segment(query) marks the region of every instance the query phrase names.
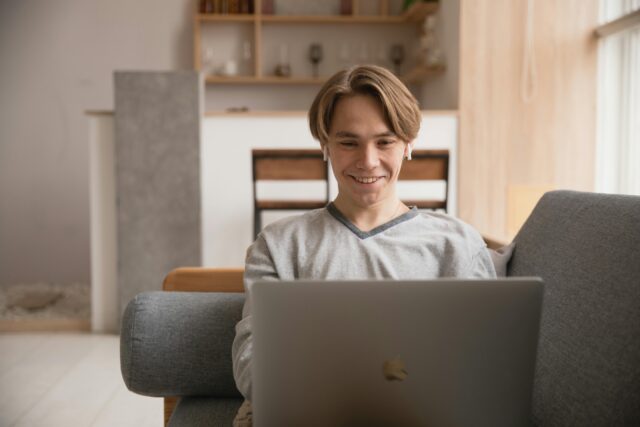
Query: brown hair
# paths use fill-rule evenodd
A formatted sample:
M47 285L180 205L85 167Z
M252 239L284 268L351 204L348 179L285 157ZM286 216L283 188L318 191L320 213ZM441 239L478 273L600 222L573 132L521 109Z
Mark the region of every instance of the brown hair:
M397 137L406 142L410 142L416 138L421 122L421 115L418 102L403 83L392 73L384 68L372 65L363 65L340 71L332 76L323 86L316 96L309 111L308 117L311 133L323 145L328 141L331 122L336 104L341 98L356 95L368 95L378 100L382 107L387 124Z

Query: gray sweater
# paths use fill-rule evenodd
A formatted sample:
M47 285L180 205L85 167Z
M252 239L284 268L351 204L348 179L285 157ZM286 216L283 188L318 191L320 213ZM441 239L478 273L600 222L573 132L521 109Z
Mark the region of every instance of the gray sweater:
M257 280L331 279L426 279L444 277L479 278L496 278L495 269L485 244L478 232L470 226L446 214L434 212L418 212L415 208L395 219L368 232L362 232L344 217L331 203L325 208L283 219L266 227L247 251L244 279L247 296L243 311L243 318L237 325L232 351L234 376L238 388L245 398L251 400L251 357L252 351L250 286Z

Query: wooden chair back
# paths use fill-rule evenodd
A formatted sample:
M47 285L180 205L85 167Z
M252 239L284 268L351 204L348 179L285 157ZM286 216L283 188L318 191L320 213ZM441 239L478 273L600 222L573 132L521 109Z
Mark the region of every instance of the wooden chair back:
M253 149L252 155L253 200L254 206L254 239L262 228L262 212L266 210L305 210L323 208L329 201L329 179L328 162L324 162L322 151L318 149ZM269 199L259 199L257 192L257 183L264 180L273 180L277 181L288 180L317 180L324 181L325 187L325 198L299 200Z
M323 160L323 156L321 150L313 149L253 149L252 154L254 173L253 175L254 181L263 180L326 180L328 176L327 164Z
M404 162L398 178L399 181L403 180L424 181L443 181L445 186L445 195L443 200L424 199L402 200L406 205L414 205L421 209L441 209L447 212L448 200L449 160L449 150L414 150L412 153L412 160Z

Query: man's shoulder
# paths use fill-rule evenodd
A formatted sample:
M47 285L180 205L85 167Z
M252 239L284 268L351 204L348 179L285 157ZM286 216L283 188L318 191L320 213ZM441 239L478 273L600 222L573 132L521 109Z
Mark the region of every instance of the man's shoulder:
M452 236L457 236L468 241L470 240L482 245L485 245L480 234L474 227L460 219L444 212L430 211L421 211L419 217L421 224L429 232L440 232L448 234Z
M328 218L328 213L326 207L308 211L302 214L292 215L273 222L264 227L260 234L266 239L275 238L285 238L294 234L313 232L315 229L322 228Z

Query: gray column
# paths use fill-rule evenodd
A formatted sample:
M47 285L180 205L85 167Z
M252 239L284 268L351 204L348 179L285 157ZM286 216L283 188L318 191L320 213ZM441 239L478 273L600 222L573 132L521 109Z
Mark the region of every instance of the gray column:
M200 149L200 130L202 111L202 80L197 72L185 71L181 72L115 72L115 143L118 255L118 281L120 308L121 314L131 298L140 292L161 289L163 278L171 269L182 266L201 266L201 222L199 157Z

